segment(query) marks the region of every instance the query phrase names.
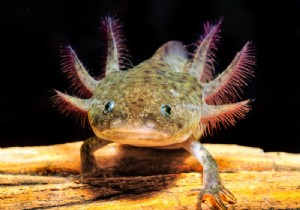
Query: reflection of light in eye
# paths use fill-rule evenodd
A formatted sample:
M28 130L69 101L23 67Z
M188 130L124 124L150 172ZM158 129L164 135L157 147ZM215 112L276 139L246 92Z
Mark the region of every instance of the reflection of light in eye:
M169 117L171 114L171 107L170 106L166 104L162 104L161 107L161 112L164 116Z

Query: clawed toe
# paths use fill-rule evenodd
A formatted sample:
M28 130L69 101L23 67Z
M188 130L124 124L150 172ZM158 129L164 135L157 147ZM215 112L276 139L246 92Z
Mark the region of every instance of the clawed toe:
M230 204L233 204L237 202L237 200L231 192L224 187L223 188L220 192L219 192L222 198L222 200L223 200Z
M220 186L216 188L203 188L199 194L198 201L198 209L201 210L202 210L201 204L204 202L209 204L209 207L210 205L212 209L219 209L224 210L228 209L227 203L231 204L236 203L236 199L231 192L227 190L224 186Z

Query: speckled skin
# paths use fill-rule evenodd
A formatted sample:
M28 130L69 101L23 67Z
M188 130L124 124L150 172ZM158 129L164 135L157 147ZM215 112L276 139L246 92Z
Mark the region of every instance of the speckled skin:
M241 87L245 85L248 77L252 76L251 66L255 62L250 50L250 43L246 44L236 56L230 65L219 75L212 79L213 71L214 52L219 36L221 20L215 26L208 23L204 26L205 31L191 59L184 45L177 41L170 41L160 47L152 57L136 66L125 71L121 71L122 52L124 48L121 43L118 21L108 17L103 22L107 37L108 47L105 72L105 77L98 81L90 76L72 49L69 45L64 52L64 70L75 84L79 85L81 89L77 87L82 95L86 90L90 98L82 99L56 91L57 95L53 98L54 104L65 114L78 113L82 120L86 115L95 135L84 142L81 148L81 168L83 176L91 176L106 175L110 172L101 169L97 163L93 152L111 142L116 142L134 146L153 147L166 149L183 148L192 154L203 166L203 185L199 196L198 209L201 209L201 201L213 199L212 206L221 209L227 209L225 203L235 203L236 199L224 186L219 175L218 166L212 156L199 141L204 134L212 134L212 130L219 129L221 123L226 127L235 124L237 119L242 119L250 109L248 105L249 100L236 102Z
M199 130L201 98L201 87L193 77L186 73L180 72L176 72L167 64L158 59L150 59L129 70L125 71L113 72L101 80L91 100L92 105L88 113L88 117L91 125L95 133L98 137L116 142L138 146L164 146L183 142L193 133L197 136L201 135L195 132ZM108 101L115 101L115 106L113 112L105 114L103 109ZM160 108L162 104L167 104L172 108L171 115L167 117L162 114ZM125 132L120 132L121 128ZM132 130L131 133L126 131Z

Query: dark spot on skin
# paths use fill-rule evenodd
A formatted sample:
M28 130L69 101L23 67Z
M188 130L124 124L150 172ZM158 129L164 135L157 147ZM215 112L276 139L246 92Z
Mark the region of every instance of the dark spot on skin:
M150 73L152 71L148 70L144 70L144 73Z
M137 107L142 108L144 107L143 104L137 103L139 104L136 104Z
M172 89L175 89L173 90L177 91L177 87L176 84L172 83L171 85Z
M138 101L140 102L144 102L144 99L143 98L139 98Z
M161 87L165 89L169 86L168 85L164 83L165 84L160 85L163 86Z
M189 86L187 89L187 90L190 94L196 92L193 90L193 86Z
M181 129L183 127L182 123L178 122L176 123L178 128Z
M150 83L151 80L150 77L145 76L144 78L143 78L145 83Z
M161 62L157 62L159 63L154 63L156 64L152 66L157 67L159 67L157 68L165 66L165 64Z
M156 79L160 80L164 79L160 76L156 76Z
M98 115L93 115L92 118L92 124L94 125L98 125L100 121L100 116Z
M156 118L154 114L150 114L145 118L148 120L150 120L156 122Z
M187 74L183 74L182 77L187 80L188 79L188 75Z
M191 86L192 91L196 91L196 86Z

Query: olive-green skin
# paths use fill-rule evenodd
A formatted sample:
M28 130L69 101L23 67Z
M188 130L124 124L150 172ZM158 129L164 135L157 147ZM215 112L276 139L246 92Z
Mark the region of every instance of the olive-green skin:
M186 140L193 134L197 137L201 136L199 125L201 114L200 110L201 104L201 86L195 78L184 72L177 72L169 65L158 59L150 59L127 71L118 71L112 72L100 81L91 99L91 105L88 114L89 121L95 134L100 138L115 142L137 146L165 146L180 143ZM114 105L112 110L106 110L106 104L113 101ZM164 105L170 106L171 110L164 110Z

